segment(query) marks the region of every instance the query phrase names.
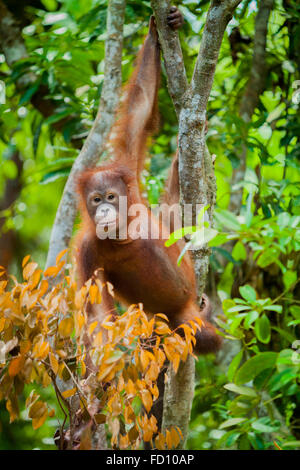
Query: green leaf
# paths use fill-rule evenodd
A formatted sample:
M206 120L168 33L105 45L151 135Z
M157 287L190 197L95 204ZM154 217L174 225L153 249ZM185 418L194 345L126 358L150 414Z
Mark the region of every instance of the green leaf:
M257 261L258 266L264 268L277 261L278 257L278 251L276 248L272 247L273 248L267 249L262 253L259 257Z
M265 344L269 343L269 342L271 338L271 330L269 318L264 314L256 320L255 325L255 333L260 342L261 342Z
M224 209L219 209L215 211L215 217L218 223L223 226L229 229L230 230L236 231L240 231L241 229L241 225L238 220L236 216L230 212Z
M227 420L220 425L219 429L223 429L229 427L234 426L241 423L246 421L248 419L246 418L232 418Z
M251 427L255 430L264 433L268 433L273 432L279 427L277 426L271 426L265 423L266 419L267 418L261 418L258 420L254 421L251 425Z
M283 275L283 280L285 288L286 289L290 289L293 284L297 281L297 272L295 271L287 270Z
M274 367L276 363L277 357L277 353L273 352L262 352L251 358L245 363L242 366L237 372L235 378L235 382L238 386L248 382L252 380L261 372L266 369Z
M257 311L253 310L250 312L249 312L245 318L244 322L244 326L246 329L250 329L249 328L255 320L259 317L259 313Z
M247 253L244 245L242 242L238 241L235 245L232 251L232 255L234 259L238 261L241 260L245 260L247 257Z
M19 102L19 104L20 106L30 101L31 97L35 94L39 87L40 83L38 82L37 82L26 90L24 94L22 96Z
M228 313L240 312L239 311L251 310L251 307L247 305L241 305L243 304L239 305L233 307L228 310L227 309Z
M282 306L280 305L266 305L268 306L264 306L263 309L264 310L273 311L277 311L275 312L281 313L282 311Z
M281 228L289 226L291 217L290 216L287 212L283 212L278 215L277 222L278 224Z
M197 227L191 226L187 227L184 227L177 230L172 233L169 238L165 243L165 246L168 247L174 244L179 240L181 239L186 235L195 233Z
M257 394L255 390L245 386L239 386L233 383L229 383L225 385L224 384L224 388L228 390L238 394L247 396L252 397L256 397L257 395Z
M242 350L238 352L238 353L231 362L230 365L228 369L227 376L230 381L232 381L236 372L237 368L238 368L243 356L243 350Z
M247 285L240 287L239 290L243 298L249 302L255 302L256 298L256 293L254 289L249 285Z
M191 241L194 246L199 246L199 247L204 245L214 238L218 233L218 231L209 227L202 227L201 229L196 231L196 233L192 235Z

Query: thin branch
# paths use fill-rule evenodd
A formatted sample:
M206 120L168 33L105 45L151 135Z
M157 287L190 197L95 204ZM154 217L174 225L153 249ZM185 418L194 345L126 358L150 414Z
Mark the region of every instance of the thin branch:
M267 70L266 63L266 48L269 18L274 4L274 0L261 0L255 22L255 31L252 64L249 79L246 86L244 94L241 101L239 113L241 118L248 124L251 120L255 109L259 102L259 98L265 87ZM243 145L239 155L240 165L233 171L232 180L232 186L241 182L244 178L246 167L247 145ZM243 188L238 189L240 190L232 192L230 203L230 210L236 213L239 211L242 201Z
M178 33L168 26L167 21L167 17L170 11L171 3L169 0L151 0L151 5L154 13L158 31L161 48L162 48L165 65L168 82L168 89L178 116L183 102L184 95L187 91L188 85L184 63Z
M274 4L274 0L261 0L255 22L255 31L252 63L249 80L248 81L245 92L241 101L240 112L241 117L247 122L249 122L259 101L260 95L264 89L266 77L266 47L269 17Z
M28 57L28 54L23 40L18 22L13 15L8 9L2 0L0 0L0 34L1 48L5 56L8 67L12 67L15 62ZM35 75L31 72L23 75L17 80L17 86L24 86L35 81Z
M197 59L191 84L194 95L200 100L197 104L199 112L206 110L207 103L212 86L215 70L221 45L226 27L232 16L234 10L241 0L237 0L232 2L235 6L231 5L231 2L226 0L213 0L207 14L206 22Z
M97 115L94 124L82 149L73 166L64 189L63 195L57 212L51 235L46 267L54 265L57 254L68 247L72 234L73 226L77 211L75 193L75 187L76 177L80 171L88 167L96 165L103 150L114 120L116 108L119 102L119 98L122 80L121 72L123 39L123 26L126 0L110 0L108 5L107 26L106 54L105 61L105 74L100 103Z

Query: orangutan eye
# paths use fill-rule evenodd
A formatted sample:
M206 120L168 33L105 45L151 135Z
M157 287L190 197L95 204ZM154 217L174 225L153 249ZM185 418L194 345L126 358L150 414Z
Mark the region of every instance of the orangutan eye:
M93 202L97 203L101 202L101 198L98 196L96 196L93 200Z
M109 194L107 197L107 200L111 200L110 201L114 200L115 196L113 194Z

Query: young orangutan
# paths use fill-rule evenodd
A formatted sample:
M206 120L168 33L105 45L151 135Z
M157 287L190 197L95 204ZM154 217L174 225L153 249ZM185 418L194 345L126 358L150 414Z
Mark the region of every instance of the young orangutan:
M76 241L78 266L81 283L87 281L96 270L103 283L109 282L113 285L116 299L128 305L142 302L144 310L147 314L165 313L173 329L197 317L203 320L201 331L197 331L195 351L199 354L213 352L219 349L222 340L208 320L211 312L209 300L204 295L201 311L197 303L196 283L192 260L189 253L185 254L180 266L176 263L185 243L180 241L169 247L164 246L171 230L163 225L159 219L148 209L139 216L139 231L142 237L136 238L130 235L130 225L135 219L133 212L119 210L120 203L126 198L128 208L135 204L145 204L140 191L140 174L144 165L147 139L156 131L158 123L157 102L157 94L160 80L160 49L153 16L150 21L149 31L137 60L137 64L126 90L126 97L121 107L119 118L113 130L114 136L111 141L114 155L114 162L84 171L79 177L78 184L82 225ZM175 156L168 182L167 201L170 205L179 202L178 162ZM89 315L96 316L100 323L105 316L115 311L113 299L105 286L102 293L102 305L97 308L93 307ZM168 20L169 27L178 28L182 22L182 17L176 7L172 7ZM153 229L162 235L158 238L150 237ZM125 237L120 234L129 232Z

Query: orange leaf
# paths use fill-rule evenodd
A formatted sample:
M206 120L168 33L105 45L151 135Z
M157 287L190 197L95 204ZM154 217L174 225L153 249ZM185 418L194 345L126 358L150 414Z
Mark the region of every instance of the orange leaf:
M32 290L38 285L42 271L41 269L37 269L30 277L30 279L28 285L29 289Z
M38 264L34 262L30 262L24 267L23 272L23 278L26 280L28 280L32 275L38 266Z
M25 360L24 356L20 355L12 360L10 363L8 371L10 376L13 377L15 376L22 370Z
M40 400L36 401L30 406L28 416L32 419L37 419L42 417L47 411L47 407L46 403L45 403Z
M64 398L68 398L74 395L75 395L75 394L77 390L75 386L74 388L67 390L63 392L62 391L62 395Z
M179 445L180 441L180 437L177 430L173 427L172 427L170 431L171 435L172 443L175 449Z
M63 250L57 255L56 260L56 265L58 265L62 257L67 253L68 249L69 248L67 248Z
M147 412L149 412L152 406L153 401L152 398L151 393L147 390L143 390L139 393L141 393L141 397L143 404L144 405Z
M30 259L30 255L28 255L24 257L22 263L22 268L24 268L24 267L29 260Z
M157 448L157 449L162 450L166 449L165 448L165 438L163 434L161 433L159 433L155 439L155 444Z
M98 321L95 321L90 324L88 329L89 335L92 335L93 331L94 331L98 324Z
M4 329L6 320L5 319L4 317L0 319L0 332Z
M41 427L44 423L47 418L48 414L47 410L40 418L34 418L32 421L32 425L34 430L35 430Z
M149 356L148 356L146 351L143 349L141 350L140 359L141 363L144 371L147 367L150 361L150 360Z

